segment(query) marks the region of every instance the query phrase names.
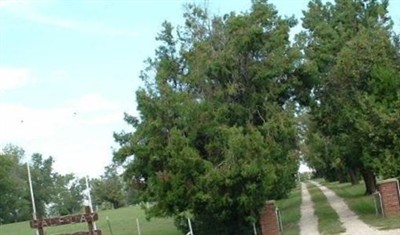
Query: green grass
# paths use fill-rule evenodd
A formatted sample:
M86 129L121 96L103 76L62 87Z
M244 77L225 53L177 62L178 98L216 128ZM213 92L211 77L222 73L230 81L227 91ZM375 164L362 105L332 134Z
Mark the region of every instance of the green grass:
M99 221L96 222L98 229L101 229L106 235L112 235L108 227L106 217L108 217L112 227L113 235L137 235L136 217L140 221L141 234L146 235L181 235L182 233L177 230L174 225L172 219L167 219L157 218L146 221L144 211L137 206L132 207L128 207L115 210L107 210L99 212ZM290 194L288 199L281 200L277 201L277 205L281 212L284 234L287 235L299 235L299 228L301 196L299 188L298 187ZM29 227L29 221L15 223L4 225L0 225L0 235L34 235L35 231ZM77 223L79 224L65 225L47 228L47 235L54 235L62 233L72 233L80 231L87 231L87 223Z
M338 234L346 230L343 228L338 215L334 209L330 205L322 191L314 185L307 183L307 187L311 195L311 199L314 204L314 212L318 219L318 229L321 234Z
M375 208L375 204L373 196L368 196L364 195L365 191L365 186L363 182L357 185L353 186L349 183L340 184L336 182L332 183L324 183L324 185L333 190L336 194L344 199L350 208L352 210L366 223L371 225L380 229L391 229L400 228L400 216L390 217L385 218L380 215L376 215Z
M300 210L301 200L301 192L298 185L298 187L294 190L293 190L287 199L285 199L277 201L277 205L280 211L282 219L283 230L283 234L288 235L298 235L299 233Z
M159 218L148 221L145 218L144 212L137 206L133 207L128 207L115 210L108 210L99 212L99 221L97 221L97 227L103 231L106 235L111 235L110 231L108 227L106 218L108 215L111 226L114 235L134 235L138 234L136 223L136 218L138 218L140 223L141 234L146 235L181 235L182 233L177 230L174 225L172 219L159 219ZM31 229L28 222L22 222L10 224L0 226L0 235L24 235L35 234L33 229ZM78 223L80 224L66 225L54 227L49 227L47 230L47 235L53 235L63 233L72 233L80 231L87 231L87 223Z

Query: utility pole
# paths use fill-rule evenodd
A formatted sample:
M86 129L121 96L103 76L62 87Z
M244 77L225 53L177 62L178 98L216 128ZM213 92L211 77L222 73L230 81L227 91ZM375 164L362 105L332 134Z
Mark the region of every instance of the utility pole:
M31 199L33 211L32 216L34 221L35 220L37 219L36 211L36 207L34 197L32 183L30 169L28 161L27 163L28 179L29 183ZM36 235L39 235L39 231L40 230L36 229Z

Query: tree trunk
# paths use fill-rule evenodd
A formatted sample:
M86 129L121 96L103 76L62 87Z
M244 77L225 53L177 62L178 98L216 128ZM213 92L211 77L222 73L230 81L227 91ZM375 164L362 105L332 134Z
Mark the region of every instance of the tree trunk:
M354 185L358 184L359 182L357 174L357 170L352 168L350 168L348 174L349 172L349 176L351 184Z
M348 176L346 171L341 169L338 169L337 172L337 176L340 184L341 183L347 183L349 180L347 176Z
M119 207L119 202L118 201L114 201L112 202L113 208L114 209L118 209Z
M363 177L366 188L366 195L370 195L377 191L377 187L376 178L374 174L371 170L367 169L363 169L362 168L361 173Z

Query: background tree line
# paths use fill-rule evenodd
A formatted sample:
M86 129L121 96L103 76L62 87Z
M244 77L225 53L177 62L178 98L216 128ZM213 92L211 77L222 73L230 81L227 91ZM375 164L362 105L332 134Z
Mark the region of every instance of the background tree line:
M155 50L155 57L147 59L147 66L140 76L145 85L136 92L139 116L125 115L125 121L132 126L133 131L116 133L115 138L121 147L115 152L114 161L126 164L125 177L138 189L141 200L151 203L148 212L150 216L174 216L179 226L186 216L191 216L197 228L218 226L225 229L224 234L238 234L237 226L246 227L256 221L265 200L284 198L294 185L294 176L302 159L320 176L330 180L352 180L355 184L362 176L368 193L376 191L376 178L399 177L400 170L400 44L387 10L389 2L385 0L338 0L330 2L311 0L301 19L303 31L297 34L294 41L289 41L289 31L298 22L292 17L281 17L273 5L264 0L254 0L250 9L239 14L233 12L222 16L210 16L206 9L189 4L184 14L185 24L175 27L167 22L163 22L163 30L156 36L161 45Z
M81 212L84 204L87 205L87 191L85 178L78 177L73 174L67 174L63 175L54 171L53 166L54 160L51 156L46 158L40 154L36 153L31 156L30 167L36 207L38 218L49 216L66 215ZM28 220L32 219L32 206L29 189L27 168L23 149L13 145L7 145L0 154L0 224L10 223ZM94 206L98 208L117 208L135 202L134 191L127 188L119 175L115 166L108 166L101 178L96 178L89 180L92 187L92 197Z

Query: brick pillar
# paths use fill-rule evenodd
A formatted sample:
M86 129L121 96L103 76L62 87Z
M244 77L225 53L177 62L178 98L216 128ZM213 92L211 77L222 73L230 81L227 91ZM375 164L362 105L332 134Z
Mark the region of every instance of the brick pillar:
M274 201L267 201L265 205L260 214L260 223L261 227L262 235L278 235L282 234L280 232L278 216L276 207Z
M378 183L378 189L381 195L382 201L382 209L384 213L385 216L391 216L400 214L400 198L399 185L399 181L396 179L387 179L389 180L385 180Z

